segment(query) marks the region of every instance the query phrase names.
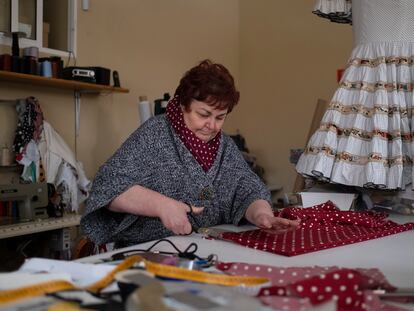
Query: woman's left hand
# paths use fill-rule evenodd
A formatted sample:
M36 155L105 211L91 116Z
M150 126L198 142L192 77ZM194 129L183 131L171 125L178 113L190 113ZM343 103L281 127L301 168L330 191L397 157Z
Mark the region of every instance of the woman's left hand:
M300 220L291 220L274 216L273 212L268 202L264 200L257 200L252 203L247 210L245 216L249 222L266 231L273 234L277 234L286 232L298 228L300 224Z
M300 220L291 220L283 218L273 216L266 213L263 213L256 216L254 224L258 227L265 230L266 232L274 234L278 234L297 229L300 224Z

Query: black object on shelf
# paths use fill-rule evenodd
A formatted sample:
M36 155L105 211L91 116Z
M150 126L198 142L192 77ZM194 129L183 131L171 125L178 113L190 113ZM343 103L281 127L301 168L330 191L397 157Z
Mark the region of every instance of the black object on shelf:
M110 85L110 76L111 70L103 67L82 67L74 66L72 67L65 67L63 70L63 79L81 81L90 83L94 83L104 85Z
M166 109L166 107L170 98L170 94L168 93L164 93L163 98L154 100L154 115L162 114L165 113Z
M19 47L19 33L17 32L13 32L12 35L12 56L16 56L19 57L19 52L20 54Z
M120 87L120 82L119 75L117 71L113 71L113 84L114 82L113 86L116 87Z
M95 73L96 82L97 84L106 85L110 85L110 76L111 70L107 68L101 67L90 67Z

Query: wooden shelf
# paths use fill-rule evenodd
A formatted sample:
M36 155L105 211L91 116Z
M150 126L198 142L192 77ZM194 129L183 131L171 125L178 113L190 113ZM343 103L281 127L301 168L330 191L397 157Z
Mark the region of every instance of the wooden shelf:
M76 214L71 214L58 218L54 218L40 219L29 222L24 222L13 224L0 226L0 239L8 238L12 237L41 232L52 230L61 229L67 227L77 226L80 222L81 216Z
M128 93L129 89L104 85L82 82L78 81L50 78L39 76L19 73L4 71L0 71L0 80L11 82L23 83L27 84L27 83L39 86L43 86L48 87L69 89L79 91L94 92L98 93L107 91L108 92L113 92Z
M11 165L5 165L7 166L0 165L0 171L23 171L23 167L25 166L18 164L13 164Z

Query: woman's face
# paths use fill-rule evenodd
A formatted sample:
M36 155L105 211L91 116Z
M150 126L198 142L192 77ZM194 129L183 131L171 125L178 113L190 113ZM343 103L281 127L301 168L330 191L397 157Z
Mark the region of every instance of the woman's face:
M225 119L227 115L228 109L220 110L204 102L193 100L190 105L188 111L182 106L184 121L187 127L200 139L205 142L207 142L214 138L220 131L224 123Z

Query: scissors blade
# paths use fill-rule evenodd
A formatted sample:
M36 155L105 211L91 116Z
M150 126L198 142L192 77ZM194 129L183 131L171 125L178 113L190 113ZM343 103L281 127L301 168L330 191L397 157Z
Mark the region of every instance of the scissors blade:
M202 227L197 230L197 233L199 233L205 236L208 236L217 239L221 239L224 232L230 232L227 230L215 228L208 228Z
M410 299L410 300L414 298L414 288L398 288L394 291L389 291L381 289L378 289L373 291L374 293L379 295L379 297L385 299L390 298L388 299L397 298L403 298Z

